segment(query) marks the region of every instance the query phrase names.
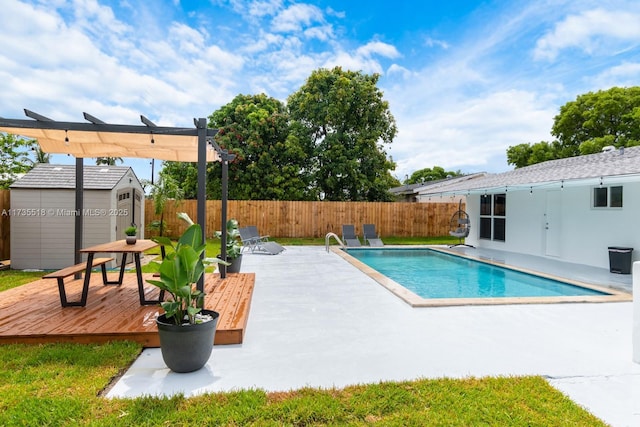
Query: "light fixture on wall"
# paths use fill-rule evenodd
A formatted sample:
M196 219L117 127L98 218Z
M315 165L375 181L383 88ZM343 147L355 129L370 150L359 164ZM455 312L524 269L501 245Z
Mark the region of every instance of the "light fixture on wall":
M600 183L599 185L601 189L603 186L603 177L600 177Z
M564 188L564 182L562 179L561 184L561 190L565 189Z
M69 146L68 130L65 129L65 141L64 139L65 146Z
M530 187L530 194L532 195L533 194L532 187Z

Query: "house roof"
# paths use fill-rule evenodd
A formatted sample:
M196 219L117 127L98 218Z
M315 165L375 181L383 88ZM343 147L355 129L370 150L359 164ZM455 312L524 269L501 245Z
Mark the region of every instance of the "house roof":
M473 193L500 190L531 190L536 188L557 186L558 188L567 186L604 184L636 180L640 180L640 146L609 150L595 154L572 157L548 161L498 174L490 174L471 180L463 181L431 188L426 188L420 194L453 194L462 192Z
M478 173L430 181L413 184L403 185L398 187L394 187L388 190L393 194L397 195L414 194L420 194L426 189L431 190L454 184L471 179L473 179L487 175L483 171L482 173Z
M10 189L76 189L75 165L62 165L46 164L42 163L37 165L30 171L11 185ZM83 178L85 190L112 190L127 174L130 170L138 185L140 184L132 168L123 166L84 166Z

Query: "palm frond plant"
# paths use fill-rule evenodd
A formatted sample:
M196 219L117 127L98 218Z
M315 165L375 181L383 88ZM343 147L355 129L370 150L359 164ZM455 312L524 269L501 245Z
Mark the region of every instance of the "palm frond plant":
M196 285L205 272L203 257L207 244L203 242L201 225L194 223L186 213L178 213L179 218L187 222L189 226L174 246L172 241L166 237L158 236L153 239L160 244L174 249L165 255L159 267L160 280L147 280L147 282L170 294L171 298L160 303L165 313L156 318L162 356L166 365L175 372L191 372L202 368L209 358L212 351L219 312L204 309L205 295ZM229 265L224 261L216 258L209 261Z
M177 326L185 323L194 324L198 322L197 314L202 311L204 300L204 293L197 289L196 285L205 270L203 255L207 245L202 240L202 230L200 225L194 223L186 213L178 213L178 217L187 222L189 226L174 246L173 242L168 237L160 236L151 239L162 245L172 249L163 259L159 268L160 280L147 279L147 282L170 294L171 300L162 302L161 305L167 318L172 320ZM216 258L206 260L207 263L221 263L225 265L230 265L226 262Z

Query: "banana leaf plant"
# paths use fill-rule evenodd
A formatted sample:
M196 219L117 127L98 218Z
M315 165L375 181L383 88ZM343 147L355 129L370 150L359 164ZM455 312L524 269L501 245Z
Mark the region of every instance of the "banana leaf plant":
M205 294L197 289L196 285L205 270L205 263L221 263L225 265L230 264L216 258L204 260L202 255L206 248L206 243L202 241L202 235L201 226L193 222L186 213L178 213L178 217L187 222L189 226L175 244L167 237L159 236L152 239L161 245L173 249L166 254L159 267L160 280L147 280L147 282L170 294L172 299L160 303L168 319L172 319L176 325L189 324L194 324L198 322L197 314L203 309Z

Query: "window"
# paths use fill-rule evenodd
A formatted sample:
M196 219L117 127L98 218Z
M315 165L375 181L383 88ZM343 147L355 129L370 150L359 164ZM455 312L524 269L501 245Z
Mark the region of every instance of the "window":
M593 188L593 208L623 208L623 186L612 186L610 187L601 187Z
M480 201L480 229L479 238L498 241L505 241L506 233L506 192L505 194L485 195L481 196Z

